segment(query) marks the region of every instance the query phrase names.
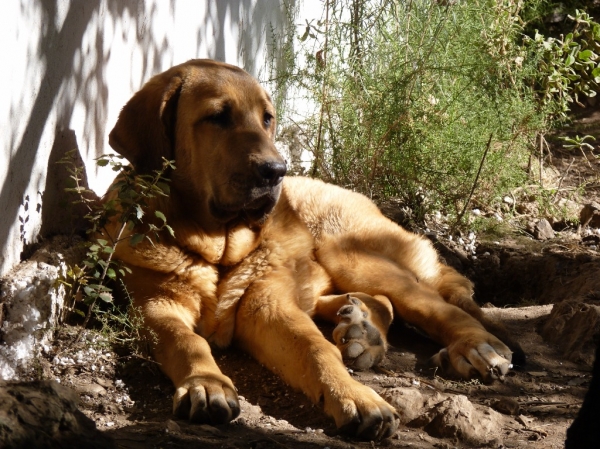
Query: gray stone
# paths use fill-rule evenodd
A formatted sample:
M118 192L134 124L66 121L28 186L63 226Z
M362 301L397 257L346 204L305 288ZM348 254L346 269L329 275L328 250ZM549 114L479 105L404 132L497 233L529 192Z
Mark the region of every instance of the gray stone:
M34 449L51 448L76 449L80 448L99 449L116 449L117 445L111 438L96 429L94 422L83 414L77 407L78 401L77 393L53 381L44 381L25 383L0 383L0 448L30 448Z
M589 226L595 228L600 228L600 205L596 202L591 202L591 203L584 205L580 212L580 223L582 227Z
M533 224L532 232L535 238L539 240L545 240L550 239L555 237L555 234L549 221L545 219L540 219L537 223Z
M542 327L541 334L546 341L557 345L565 357L572 361L585 363L591 366L594 360L595 340L600 333L600 306L588 303L581 299L571 299L554 304L550 315Z
M42 349L51 342L53 329L62 321L66 291L59 280L64 279L68 265L81 258L76 242L62 236L47 242L29 259L18 265L1 280L0 307L4 312L0 318L0 341L4 342L0 348L0 378L6 380L18 380L21 373L27 369L31 362L35 360Z
M488 407L475 406L463 395L451 396L432 407L415 420L411 421L408 425L412 427L421 427L432 436L436 437L456 439L478 445L485 445L501 435L505 419L502 415Z

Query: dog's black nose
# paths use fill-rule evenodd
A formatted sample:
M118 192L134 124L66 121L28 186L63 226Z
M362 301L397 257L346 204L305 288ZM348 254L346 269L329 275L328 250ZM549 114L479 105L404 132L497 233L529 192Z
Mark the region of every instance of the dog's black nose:
M257 169L260 176L271 185L276 185L280 183L285 175L287 171L287 166L285 162L269 161L258 166Z

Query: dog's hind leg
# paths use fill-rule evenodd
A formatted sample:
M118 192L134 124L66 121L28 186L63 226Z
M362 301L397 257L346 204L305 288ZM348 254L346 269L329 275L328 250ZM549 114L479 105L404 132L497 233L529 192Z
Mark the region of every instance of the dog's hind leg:
M436 287L441 296L449 303L457 306L464 310L483 324L487 331L493 334L500 339L512 350L513 354L512 362L516 365L524 365L526 357L524 352L519 343L512 338L504 326L500 323L487 317L473 299L473 284L465 277L452 268L448 266L440 264L440 275L438 279Z
M336 288L342 291L361 291L373 296L383 295L390 299L396 313L404 320L420 328L445 347L434 361L443 366L447 366L450 371L465 378L473 377L477 373L487 380L503 376L509 369L512 356L511 350L495 336L486 331L482 323L462 308L445 300L437 289L437 285L432 285L420 279L413 273L399 266L395 261L371 251L366 251L354 245L354 249L342 246L332 239L328 244L321 247L317 254L318 260L330 275Z

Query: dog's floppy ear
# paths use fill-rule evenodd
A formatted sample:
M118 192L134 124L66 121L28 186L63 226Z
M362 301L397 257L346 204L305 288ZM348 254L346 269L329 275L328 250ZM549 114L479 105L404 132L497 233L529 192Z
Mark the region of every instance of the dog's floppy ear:
M171 160L174 156L174 148L175 128L177 105L183 81L181 72L170 73L168 71L153 78L144 85L142 89L135 94L123 108L115 126L109 135L109 143L114 150L128 159L138 173L149 173L162 167L162 157Z

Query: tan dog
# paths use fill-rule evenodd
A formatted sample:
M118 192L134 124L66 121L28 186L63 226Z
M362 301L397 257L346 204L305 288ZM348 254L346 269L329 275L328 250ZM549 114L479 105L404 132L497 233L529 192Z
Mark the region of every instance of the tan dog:
M472 283L440 262L429 241L406 231L383 216L375 205L364 196L313 179L285 177L286 165L274 147L275 113L269 97L254 79L239 68L209 60L193 60L153 77L124 107L110 136L111 146L130 161L140 173L159 168L163 157L176 161L169 198L158 199L149 208L162 211L175 232L175 239L164 233L156 244L120 245L115 254L134 271L124 278L137 306L142 310L146 326L156 334L155 358L175 384L174 413L196 422L227 423L240 413L236 391L230 379L221 373L210 352L209 341L223 347L233 341L317 403L322 402L325 410L343 430L363 438L386 438L397 430L397 412L375 392L352 378L342 360L364 369L378 363L386 350L385 336L394 313L420 328L445 347L434 359L465 378L478 374L486 379L504 375L510 367L511 350L483 327L481 311L472 300ZM334 333L338 349L324 337L311 319L317 316L339 323Z

